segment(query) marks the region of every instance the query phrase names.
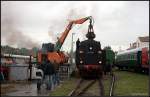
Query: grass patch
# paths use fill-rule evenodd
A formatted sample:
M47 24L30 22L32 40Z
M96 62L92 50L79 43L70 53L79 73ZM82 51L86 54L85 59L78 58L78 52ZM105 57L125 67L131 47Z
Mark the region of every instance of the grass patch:
M87 92L91 93L92 94L94 95L92 96L99 96L100 95L99 92L100 94L99 83L98 80L92 87L91 86ZM109 78L110 80L109 76L108 78L103 80L104 90L104 94L105 96L109 96L109 90L110 82Z
M66 96L71 92L74 87L75 89L75 87L77 80L78 79L72 78L68 80L67 80L62 83L60 87L58 87L52 92L51 92L50 96Z
M69 80L67 80L62 83L61 87L57 87L55 90L50 93L50 96L67 96L72 90L73 89L74 89L77 83L78 79L76 78L72 78ZM95 96L99 96L99 86L98 88L99 85L98 80L92 87L91 86L87 92L88 93L90 93L94 95ZM109 77L108 79L103 81L105 88L104 87L105 91L105 95L108 96L109 94L109 88L110 84Z
M116 71L115 69L116 78L117 76L116 80L114 94L116 96L148 96L149 86L149 76L147 75L136 73L124 71ZM57 87L54 91L51 92L50 96L66 96L71 92L74 87L75 89L76 83L77 85L78 78L72 78L68 80L67 80L62 83L61 87ZM96 85L95 83L92 87L88 88L90 89L86 92L92 94L96 96L99 96L99 86L98 88L99 84L97 80ZM105 96L109 96L110 81L109 79L111 78L107 77L105 78L108 78L103 80L105 93Z
M148 75L145 75L137 73L130 72L124 71L115 71L116 77L117 75L117 80L115 86L115 90L114 95L121 96L148 96L149 86L149 82Z

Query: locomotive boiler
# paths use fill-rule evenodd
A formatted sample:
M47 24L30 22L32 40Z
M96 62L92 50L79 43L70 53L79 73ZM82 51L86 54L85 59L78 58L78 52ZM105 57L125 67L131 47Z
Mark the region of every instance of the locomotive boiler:
M103 70L103 66L102 66L104 62L103 59L103 50L101 49L101 45L99 41L96 41L94 40L95 36L93 28L92 20L91 20L89 25L88 28L88 33L86 34L87 40L81 41L78 39L76 42L76 65L78 70L81 77L82 78L86 79L89 78L91 79L96 78L100 78L102 75Z

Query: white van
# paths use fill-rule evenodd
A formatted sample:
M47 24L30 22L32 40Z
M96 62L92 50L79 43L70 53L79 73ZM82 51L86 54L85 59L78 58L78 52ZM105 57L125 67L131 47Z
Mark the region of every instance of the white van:
M44 75L42 70L37 68L33 66L32 69L32 79L36 79L34 80L38 79L42 79ZM30 77L30 70L29 68L28 77Z

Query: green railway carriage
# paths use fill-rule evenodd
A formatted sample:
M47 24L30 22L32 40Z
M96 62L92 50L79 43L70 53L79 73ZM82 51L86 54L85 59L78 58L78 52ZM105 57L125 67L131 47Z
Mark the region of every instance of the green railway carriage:
M140 56L141 54L141 49L135 49L137 50L133 50L129 52L127 51L128 52L119 53L117 54L116 61L116 66L120 68L118 69L127 68L132 68L139 67L140 62L141 58Z
M103 62L104 60L103 64L104 62L103 68L105 72L110 72L112 66L114 65L115 61L115 52L114 54L113 50L109 49L104 49L103 52Z
M106 55L105 56L106 60L105 58L106 61L106 64L114 64L115 58L115 54L112 50L108 49L106 49L105 52Z

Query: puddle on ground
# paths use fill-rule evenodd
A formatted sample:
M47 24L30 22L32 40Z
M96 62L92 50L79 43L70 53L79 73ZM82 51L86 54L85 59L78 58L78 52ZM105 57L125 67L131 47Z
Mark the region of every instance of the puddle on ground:
M20 84L15 84L14 90L17 90L13 92L9 92L4 95L9 96L49 96L49 95L51 91L50 90L46 90L44 86L41 87L41 91L39 92L37 91L37 87L36 83L29 83L25 84L27 83L22 84L18 83Z

